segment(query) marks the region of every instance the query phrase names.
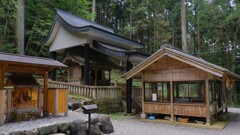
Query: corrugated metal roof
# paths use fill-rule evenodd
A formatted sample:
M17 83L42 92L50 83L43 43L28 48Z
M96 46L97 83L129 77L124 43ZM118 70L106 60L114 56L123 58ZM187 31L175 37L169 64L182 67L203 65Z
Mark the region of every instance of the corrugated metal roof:
M45 58L39 57L35 57L23 55L12 54L6 53L0 53L0 62L10 63L29 64L34 65L38 65L50 67L67 67L67 66L60 62L52 59Z

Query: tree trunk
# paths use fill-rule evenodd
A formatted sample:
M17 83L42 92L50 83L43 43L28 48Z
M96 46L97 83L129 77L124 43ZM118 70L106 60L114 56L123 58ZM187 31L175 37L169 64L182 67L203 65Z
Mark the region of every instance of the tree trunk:
M233 45L232 56L232 72L235 73L236 65L236 43L237 42L233 41ZM236 86L234 83L232 90L233 94L232 92L232 104L236 103L237 101L237 96L236 87L234 86ZM236 37L238 36L233 36Z
M197 2L198 6L196 7L198 7L197 12L197 57L200 57L200 31L199 18L199 11L200 13L199 8L199 3L200 5L199 1L200 2L199 0L197 1L198 3Z
M90 20L94 21L95 16L96 12L95 14L96 10L96 0L92 0L92 19Z
M16 33L17 37L17 43L18 53L20 54L24 54L24 28L25 30L24 26L24 22L25 6L25 0L18 0L17 2L18 6L17 13L17 35Z
M185 6L185 0L181 0L181 26L182 40L182 51L187 53L188 51L187 44L187 40L186 25L186 13L185 9L186 11Z

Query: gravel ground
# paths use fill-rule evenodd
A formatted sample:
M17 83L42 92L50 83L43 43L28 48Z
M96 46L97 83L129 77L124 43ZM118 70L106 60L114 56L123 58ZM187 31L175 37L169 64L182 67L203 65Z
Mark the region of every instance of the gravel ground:
M199 128L183 126L157 123L153 123L140 121L140 118L137 116L127 116L120 120L112 120L115 132L109 135L204 135L236 135L240 134L240 109L233 108L229 108L229 112L233 112L238 114L236 118L235 118L222 130L215 130ZM88 115L81 113L73 112L69 112L69 115L66 117L59 117L55 118L55 117L36 119L38 120L27 121L15 123L7 124L0 126L0 133L5 133L10 131L27 130L34 129L39 127L46 126L51 124L67 122L79 119L82 120L86 120L88 119Z
M73 121L78 119L82 120L86 120L88 119L88 115L86 114L74 112L69 112L67 117L52 117L44 118L28 121L19 122L15 123L11 123L5 124L2 126L0 126L0 134L3 133L8 133L10 131L16 131L21 130L21 131L25 130L29 130L53 124L60 123L68 122Z
M229 112L231 112L238 113L237 117L232 120L223 130L215 130L199 128L182 126L176 125L163 124L159 123L154 123L144 122L139 120L139 117L133 116L127 116L122 119L124 120L112 120L115 132L110 135L240 135L240 109L230 108L229 107Z

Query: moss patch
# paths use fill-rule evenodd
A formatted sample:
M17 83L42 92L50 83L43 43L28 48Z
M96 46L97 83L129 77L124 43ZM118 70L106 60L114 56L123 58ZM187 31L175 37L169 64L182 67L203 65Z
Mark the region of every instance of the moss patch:
M112 120L116 120L120 121L123 120L124 116L124 113L122 112L118 112L120 113L113 113L109 114L109 115Z

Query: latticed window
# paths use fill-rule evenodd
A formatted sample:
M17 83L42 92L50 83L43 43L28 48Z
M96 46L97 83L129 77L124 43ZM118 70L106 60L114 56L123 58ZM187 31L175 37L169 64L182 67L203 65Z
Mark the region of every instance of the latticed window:
M144 96L145 102L170 102L170 87L169 82L148 82L144 84Z
M174 102L205 102L205 85L204 81L195 81L191 82L174 82Z

